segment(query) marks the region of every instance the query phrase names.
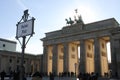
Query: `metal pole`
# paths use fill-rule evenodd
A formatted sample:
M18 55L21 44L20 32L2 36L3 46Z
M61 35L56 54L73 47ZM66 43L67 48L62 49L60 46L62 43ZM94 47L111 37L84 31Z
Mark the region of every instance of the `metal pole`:
M75 67L75 78L76 76L76 65Z
M24 58L25 46L25 42L26 36L23 37L22 48L21 61L21 67L20 76L20 80L23 80L24 78Z
M19 40L20 35L19 38L17 34L16 38L16 40L17 38L20 43L22 47L20 48L22 48L21 59L20 72L20 80L24 80L25 75L24 77L25 72L24 63L24 56L26 44L27 44L30 38L33 34L33 31L28 39L27 43L26 40L26 36L25 35L21 36L23 38L22 45L21 42ZM18 29L18 25L21 23L22 19L24 23L25 22L28 21L28 15L29 17L28 10L25 10L24 13L24 15L23 15L21 20L18 22L17 27ZM33 27L34 21L35 20L32 16L33 22L32 23L32 27ZM18 32L17 31L17 33L18 33ZM33 28L32 28L32 29L33 29Z
M75 65L75 76L76 78L76 73L77 63L73 64Z

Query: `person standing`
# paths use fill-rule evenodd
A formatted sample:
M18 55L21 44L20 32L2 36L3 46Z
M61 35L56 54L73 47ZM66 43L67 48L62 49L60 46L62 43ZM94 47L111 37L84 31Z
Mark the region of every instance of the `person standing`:
M4 78L6 75L5 71L3 70L1 73L1 80L4 80Z

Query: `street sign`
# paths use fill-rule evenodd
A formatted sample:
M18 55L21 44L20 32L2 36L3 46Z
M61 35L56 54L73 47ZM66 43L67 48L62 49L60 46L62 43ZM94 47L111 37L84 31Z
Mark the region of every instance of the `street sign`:
M17 26L16 38L25 37L23 36L33 35L34 31L34 19L30 19L32 20L29 20L25 22L18 23Z
M22 47L21 61L20 75L20 80L23 80L25 75L24 72L25 72L24 69L24 59L25 47L27 44L29 40L32 36L34 33L34 22L35 18L33 16L32 19L28 20L29 14L28 15L28 10L25 10L24 13L24 15L23 15L21 20L20 20L16 26L17 26L16 35L16 39L18 40ZM19 39L21 37L23 38L22 45ZM26 36L30 36L29 37L27 41L26 43ZM21 22L22 21L24 22Z

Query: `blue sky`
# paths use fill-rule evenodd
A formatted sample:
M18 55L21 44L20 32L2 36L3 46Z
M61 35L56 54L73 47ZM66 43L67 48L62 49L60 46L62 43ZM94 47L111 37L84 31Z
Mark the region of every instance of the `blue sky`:
M45 34L44 33L61 29L64 26L66 26L65 18L74 17L75 13L74 9L78 9L78 13L81 14L82 17L85 24L110 18L114 18L113 17L120 23L120 0L1 0L0 3L0 37L3 38L17 41L17 51L21 51L21 48L18 41L15 39L16 33L16 26L17 22L21 19L24 10L29 9L29 15L36 18L35 23L35 35L31 38L26 47L26 52L28 53L39 54L43 53L43 51L42 42L39 40L45 36Z

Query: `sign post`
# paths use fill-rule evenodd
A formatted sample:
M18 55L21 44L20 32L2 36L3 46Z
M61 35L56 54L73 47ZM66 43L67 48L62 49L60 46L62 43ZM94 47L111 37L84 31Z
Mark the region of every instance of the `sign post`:
M29 14L28 15L28 10L25 10L24 13L24 15L23 15L21 20L19 21L17 25L16 38L18 40L22 47L21 60L20 74L20 80L24 80L25 76L24 75L25 71L24 64L23 66L24 62L24 57L25 49L26 45L31 37L33 36L34 32L34 22L35 18L33 16L32 19L28 20ZM22 45L19 39L20 38L22 37L23 38L22 43ZM27 41L26 43L26 36L30 36L29 37Z

